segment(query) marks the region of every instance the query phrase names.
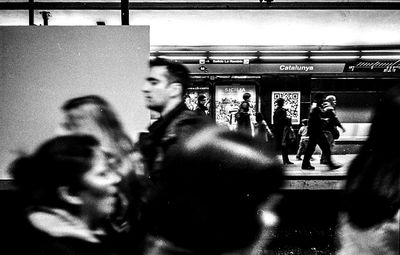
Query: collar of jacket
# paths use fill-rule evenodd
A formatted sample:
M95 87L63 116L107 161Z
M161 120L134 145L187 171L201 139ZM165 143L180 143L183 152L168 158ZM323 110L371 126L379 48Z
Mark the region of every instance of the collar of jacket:
M168 113L166 115L162 116L148 128L150 133L155 137L157 137L161 138L164 133L164 132L167 127L179 114L188 109L185 103L181 102L180 104Z
M88 242L95 243L101 242L97 236L101 236L106 235L104 231L100 229L96 230L91 230L82 220L65 210L53 208L44 207L40 207L33 210L28 214L28 218L32 225L36 228L46 233L51 236L56 237L71 237L83 240Z

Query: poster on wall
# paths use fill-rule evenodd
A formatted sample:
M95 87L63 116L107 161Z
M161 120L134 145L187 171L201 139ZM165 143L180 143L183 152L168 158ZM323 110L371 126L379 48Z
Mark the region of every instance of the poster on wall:
M287 112L289 117L292 119L292 124L300 124L300 91L273 91L272 94L272 107L271 109L276 109L277 106L275 102L278 98L282 98L286 100L285 101L284 108L288 110ZM273 124L273 114L274 110L273 110L271 114L271 120Z
M196 110L198 101L198 97L199 95L203 95L206 97L206 101L205 106L207 107L208 111L210 110L210 106L211 100L210 96L209 89L208 87L192 87L188 88L186 93L184 96L186 106L191 110ZM207 114L210 114L207 112L206 110Z
M235 118L235 114L238 110L240 105L243 100L243 93L251 93L250 102L251 106L250 109L250 113L253 117L255 115L256 103L256 90L254 85L248 85L244 86L236 85L217 85L215 91L215 105L216 123L219 125L228 127L231 130L236 130L237 122Z
M211 101L211 97L209 91L209 87L189 87L191 88L187 88L187 90L184 96L184 101L189 110L195 111L197 107L198 97L199 95L203 95L206 96L206 101L205 105L208 109L206 112L208 116L209 114ZM153 111L151 111L151 123L155 122L156 120L160 118L160 113Z

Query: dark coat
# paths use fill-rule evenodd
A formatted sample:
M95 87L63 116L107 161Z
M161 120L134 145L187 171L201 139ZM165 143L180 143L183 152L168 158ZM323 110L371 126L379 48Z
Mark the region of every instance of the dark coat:
M118 249L111 239L102 239L100 243L95 243L72 237L55 237L37 229L30 224L27 219L22 219L19 226L23 226L19 230L19 234L11 241L14 248L5 252L5 254L12 254L49 255L119 255Z
M308 135L311 136L317 136L322 134L324 129L326 125L326 120L323 119L323 111L321 107L319 106L315 106L317 107L312 108L309 116L308 125Z
M152 124L149 128L149 133L141 134L137 145L142 155L143 161L145 168L145 177L143 183L146 190L143 199L143 219L145 227L152 235L168 237L171 230L164 228L167 219L159 216L164 214L164 207L168 200L165 192L169 187L170 183L167 179L169 174L163 167L165 156L168 152L178 146L179 142L186 140L202 128L212 124L211 119L197 115L194 111L189 110L183 103L178 106L169 113Z

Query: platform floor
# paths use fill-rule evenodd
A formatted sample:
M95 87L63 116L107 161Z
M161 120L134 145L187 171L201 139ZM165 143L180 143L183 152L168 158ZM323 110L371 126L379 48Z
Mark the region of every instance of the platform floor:
M313 160L309 162L315 167L315 170L302 170L301 167L302 161L296 159L295 155L289 155L289 160L295 164L291 165L284 165L285 177L286 181L284 189L318 189L316 190L325 189L342 189L344 182L346 178L347 170L352 160L355 158L356 154L352 154L332 155L333 161L338 164L343 166L335 170L330 170L328 166L320 163L320 155L313 155ZM282 156L279 156L280 161Z

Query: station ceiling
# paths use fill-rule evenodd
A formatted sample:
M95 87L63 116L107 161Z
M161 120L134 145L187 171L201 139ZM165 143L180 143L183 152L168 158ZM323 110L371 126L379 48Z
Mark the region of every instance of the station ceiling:
M99 21L107 25L121 25L121 9L123 4L127 4L128 21L130 25L143 25L150 26L150 42L154 49L187 48L209 47L205 50L211 50L223 47L249 48L253 47L257 50L283 48L288 49L325 50L355 48L359 50L380 48L385 49L400 49L400 0L371 1L326 1L316 0L302 1L274 0L271 4L258 0L232 0L228 1L218 0L211 1L207 0L188 1L180 0L134 0L128 1L122 0L98 0L88 1L76 0L72 1L64 0L57 1L47 0L30 0L33 4L25 0L0 0L0 25L28 25L27 10L32 12L33 24L42 26L43 22L40 12L45 11L52 13L48 24L57 26L94 25Z

